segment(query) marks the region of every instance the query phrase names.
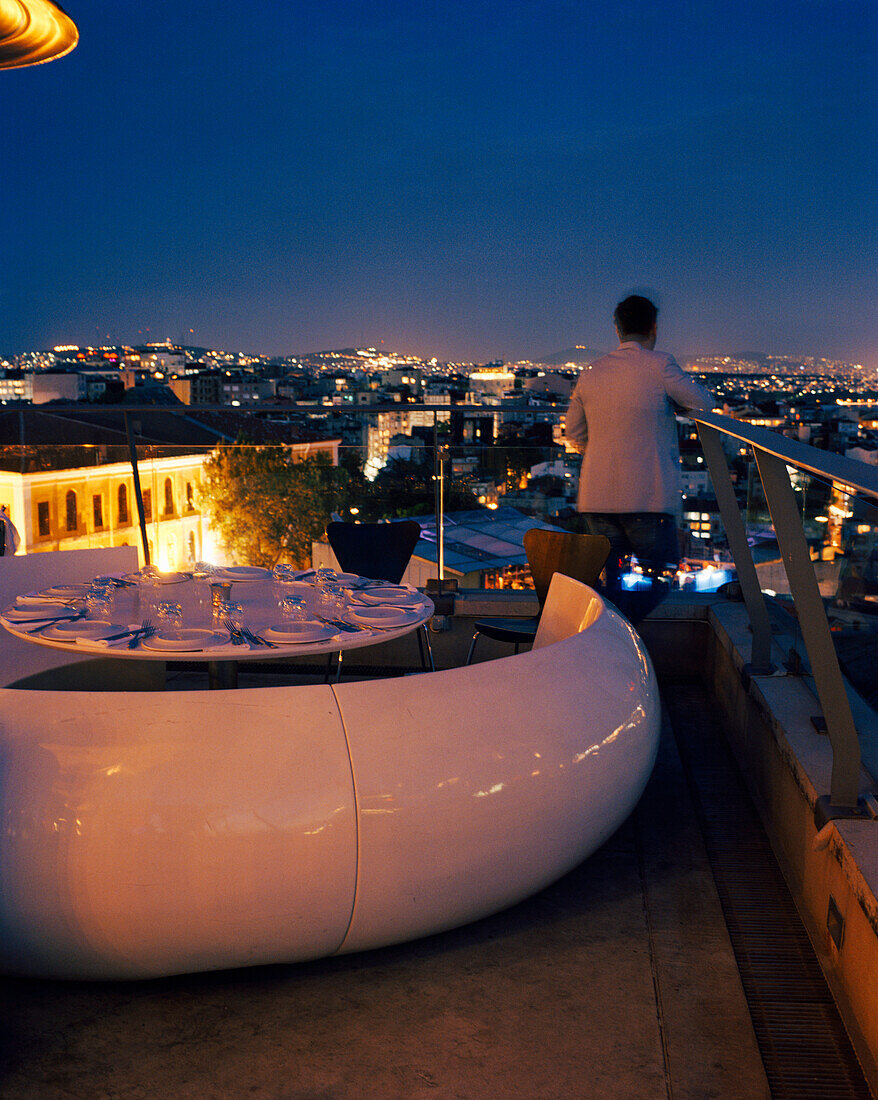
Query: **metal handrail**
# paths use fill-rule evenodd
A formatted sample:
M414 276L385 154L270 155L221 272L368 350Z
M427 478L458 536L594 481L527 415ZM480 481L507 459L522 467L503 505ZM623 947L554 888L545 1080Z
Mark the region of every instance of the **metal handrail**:
M769 429L746 423L727 416L704 412L687 412L686 416L699 424L707 424L727 435L747 443L770 455L814 475L828 479L874 497L878 500L878 469L858 460L839 455L787 437Z
M792 466L842 486L847 492L861 492L878 499L878 468L792 440L775 432L712 413L688 412L689 416L697 425L753 630L751 676L770 673L770 622L719 436L723 434L751 445L784 564L833 754L830 794L819 797L816 812L820 821L847 816L872 817L870 806L860 795L860 747L851 709L787 467Z

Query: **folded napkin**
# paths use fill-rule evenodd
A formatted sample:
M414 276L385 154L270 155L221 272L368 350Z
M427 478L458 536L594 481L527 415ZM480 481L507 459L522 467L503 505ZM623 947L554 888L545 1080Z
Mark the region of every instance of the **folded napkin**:
M31 593L18 595L15 601L16 606L25 607L36 604L38 605L47 604L65 605L70 603L72 596L60 596L46 595L38 593Z

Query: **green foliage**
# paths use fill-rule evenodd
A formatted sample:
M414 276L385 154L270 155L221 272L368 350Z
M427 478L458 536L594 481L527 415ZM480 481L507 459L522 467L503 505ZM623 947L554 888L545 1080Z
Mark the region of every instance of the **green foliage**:
M393 460L380 470L374 481L365 485L361 501L357 502L360 510L359 519L366 521L373 521L435 514L435 487L432 464L425 464L404 460ZM444 499L444 511L467 510L481 507L470 489L463 481L453 479L447 473L445 482Z
M218 537L236 563L271 567L281 559L301 568L311 565L311 541L321 537L332 512L346 507L349 502L354 475L351 470L333 466L324 453L300 459L287 445L257 446L239 442L232 446L218 448L206 462L201 494L201 506Z

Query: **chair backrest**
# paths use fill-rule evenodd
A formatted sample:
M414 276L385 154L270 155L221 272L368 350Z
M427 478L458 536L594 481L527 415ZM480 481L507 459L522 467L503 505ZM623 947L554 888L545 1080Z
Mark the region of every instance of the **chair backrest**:
M328 540L342 570L378 580L399 584L421 534L420 524L413 519L388 523L354 523L332 522L326 527Z
M540 606L544 606L554 573L561 573L591 587L596 584L609 554L610 541L604 535L581 534L537 528L532 528L525 533L523 541Z
M556 573L552 579L532 648L537 649L579 633L596 621L603 611L602 601L590 587L562 573Z

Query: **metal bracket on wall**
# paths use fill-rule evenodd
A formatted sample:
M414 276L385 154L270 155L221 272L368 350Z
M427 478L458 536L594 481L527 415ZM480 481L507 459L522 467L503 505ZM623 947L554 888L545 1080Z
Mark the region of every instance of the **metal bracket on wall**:
M814 814L814 822L818 832L828 823L835 820L856 820L869 821L878 819L878 800L870 791L859 797L856 806L834 805L831 801L831 797L827 795L820 796L815 803Z

